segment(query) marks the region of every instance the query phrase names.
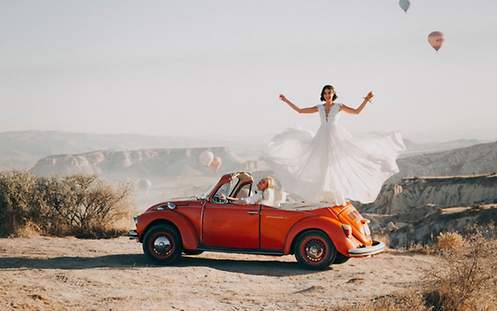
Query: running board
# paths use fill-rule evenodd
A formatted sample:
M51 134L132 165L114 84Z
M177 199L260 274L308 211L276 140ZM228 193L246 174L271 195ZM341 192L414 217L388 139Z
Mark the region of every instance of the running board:
M234 253L244 254L263 255L278 256L282 256L285 254L282 252L280 252L272 250L242 249L222 248L220 248L201 247L196 249L196 250L202 251L213 252Z

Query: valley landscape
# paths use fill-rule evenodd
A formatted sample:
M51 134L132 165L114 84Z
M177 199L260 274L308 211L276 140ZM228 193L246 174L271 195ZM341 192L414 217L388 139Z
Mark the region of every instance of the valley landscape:
M38 1L0 1L0 191L0 311L102 310L215 311L221 310L398 311L497 311L497 136L495 90L497 39L497 1L404 0L375 2L357 1L120 1Z
M140 308L155 310L171 309L188 310L201 308L205 310L284 310L296 308L319 310L334 310L367 303L376 297L405 292L422 285L428 273L444 262L436 255L407 251L415 245L430 245L436 242L437 236L444 232L465 232L475 225L490 225L497 220L497 143L478 143L474 145L430 153L414 152L399 159L400 173L386 182L377 200L370 204L355 204L363 215L371 220L372 232L391 247L387 252L371 258L351 260L343 265L334 265L326 271L313 272L299 268L293 256L275 257L248 255L207 253L196 256L187 256L177 265L169 267L155 266L146 260L139 244L124 237L92 240L64 237L40 236L36 230L0 240L0 300L2 309L30 310L87 309L121 309ZM264 164L256 155L260 155L257 146L238 148L238 153L227 147L203 147L145 148L121 151L113 145L97 145L97 150L74 150L83 153L49 155L33 152L33 164L27 171L38 177L82 175L96 175L115 185L126 183L133 186L134 213L142 211L151 204L173 198L205 193L217 180L223 172L251 169L257 175L269 174ZM223 158L223 165L217 173L201 165L199 156L205 149ZM12 163L4 147L2 163ZM11 140L9 147L15 150L15 142ZM9 169L27 169L21 165Z

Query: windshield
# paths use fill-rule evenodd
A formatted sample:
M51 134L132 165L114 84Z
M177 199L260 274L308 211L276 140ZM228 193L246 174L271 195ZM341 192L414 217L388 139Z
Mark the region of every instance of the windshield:
M218 185L218 179L214 180L209 180L209 185L204 187L205 191L200 191L195 197L200 200L204 200L208 198L209 194L213 192ZM220 187L222 188L224 185ZM226 183L229 184L231 183Z
M239 182L239 178L233 178L231 181L224 184L220 187L219 188L216 193L215 196L221 196L221 194L224 194L226 196L230 196L234 189L238 183Z

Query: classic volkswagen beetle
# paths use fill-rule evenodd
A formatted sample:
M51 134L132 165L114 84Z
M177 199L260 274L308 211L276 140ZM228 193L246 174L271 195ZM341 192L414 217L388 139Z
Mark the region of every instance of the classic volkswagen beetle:
M204 251L210 251L273 255L277 256L294 254L298 262L308 269L324 269L333 263L338 264L346 262L350 257L364 257L382 252L385 247L383 243L372 240L367 220L362 217L350 202L342 206L297 206L289 207L284 205L277 207L255 204L235 204L225 199L226 196L237 198L249 195L253 190L253 177L245 171L223 175L211 192L204 197L190 200L162 202L149 208L142 214L134 217L136 229L129 231L128 235L142 243L145 255L156 263L163 264L170 264L178 260L182 253L189 255L199 254Z

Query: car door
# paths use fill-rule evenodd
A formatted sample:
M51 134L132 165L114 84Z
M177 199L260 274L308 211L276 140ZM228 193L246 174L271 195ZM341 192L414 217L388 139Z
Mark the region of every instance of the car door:
M236 204L230 203L222 204L207 202L204 208L202 232L202 243L203 247L242 249L259 249L259 229L260 205L250 204Z

